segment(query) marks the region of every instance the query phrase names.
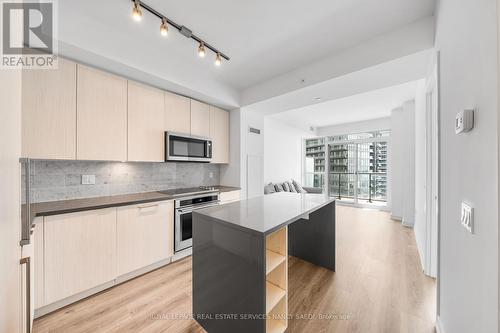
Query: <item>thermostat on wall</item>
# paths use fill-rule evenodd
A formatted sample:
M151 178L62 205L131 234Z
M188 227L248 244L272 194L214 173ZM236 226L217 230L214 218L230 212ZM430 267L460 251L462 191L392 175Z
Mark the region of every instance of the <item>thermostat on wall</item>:
M459 134L464 132L468 132L473 129L474 125L474 110L468 109L458 112L455 121L455 130L456 134Z

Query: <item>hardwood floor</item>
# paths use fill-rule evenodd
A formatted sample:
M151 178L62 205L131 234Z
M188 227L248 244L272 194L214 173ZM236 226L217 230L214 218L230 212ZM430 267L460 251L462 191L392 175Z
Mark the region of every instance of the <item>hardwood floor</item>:
M292 257L289 261L289 313L292 317L289 321L288 333L309 332L395 332L434 332L435 298L435 281L422 273L413 231L390 219L387 213L350 207L338 206L337 215L337 273L332 272ZM204 331L195 321L189 318L191 311L191 259L187 258L108 290L38 319L34 323L34 333L57 332L73 333L88 332L150 332L195 333Z

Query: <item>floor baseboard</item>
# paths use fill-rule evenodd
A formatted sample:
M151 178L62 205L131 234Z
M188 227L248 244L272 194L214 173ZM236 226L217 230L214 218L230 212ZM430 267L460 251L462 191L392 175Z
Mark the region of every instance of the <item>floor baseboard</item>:
M442 323L440 319L439 314L436 319L436 332L439 333L445 333Z

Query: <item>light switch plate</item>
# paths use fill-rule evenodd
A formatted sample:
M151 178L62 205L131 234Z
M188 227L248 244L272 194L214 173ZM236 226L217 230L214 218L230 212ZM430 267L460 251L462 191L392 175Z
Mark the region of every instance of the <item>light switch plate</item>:
M84 185L95 185L95 175L82 175L81 178L81 184Z
M462 202L461 207L461 223L463 227L471 233L475 232L474 231L474 209L470 204L466 202Z
M474 110L470 109L460 111L456 116L455 121L455 133L458 134L471 131L473 129L474 125Z

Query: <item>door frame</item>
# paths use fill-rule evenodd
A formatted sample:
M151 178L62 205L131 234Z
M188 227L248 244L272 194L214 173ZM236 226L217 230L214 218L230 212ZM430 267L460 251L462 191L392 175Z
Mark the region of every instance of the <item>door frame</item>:
M438 65L436 61L426 83L426 126L425 128L426 144L425 148L426 152L426 190L425 211L426 221L425 246L424 271L426 275L433 277L437 277L438 242L439 206L439 108L438 69Z

